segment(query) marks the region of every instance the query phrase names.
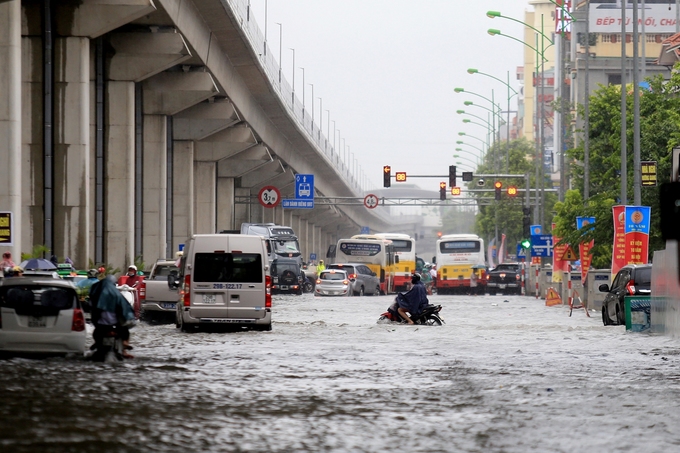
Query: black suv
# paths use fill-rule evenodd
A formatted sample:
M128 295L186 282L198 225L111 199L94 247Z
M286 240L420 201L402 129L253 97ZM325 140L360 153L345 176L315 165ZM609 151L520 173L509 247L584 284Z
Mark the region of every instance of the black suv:
M522 263L503 263L487 273L487 289L491 295L501 292L505 294L521 294L521 277Z
M375 295L380 295L380 278L366 265L358 263L336 263L327 265L327 269L337 269L346 271L350 280L353 293L352 295L362 296L366 294Z
M299 261L293 258L278 258L273 261L272 260L270 274L272 278L272 287L271 285L272 294L279 293L302 294L303 273Z
M606 284L602 284L598 288L600 292L607 292L604 300L602 304L602 318L604 326L611 325L625 325L626 321L624 300L625 296L644 295L651 295L651 290L652 264L642 264L636 265L630 264L621 268L613 280L611 288Z

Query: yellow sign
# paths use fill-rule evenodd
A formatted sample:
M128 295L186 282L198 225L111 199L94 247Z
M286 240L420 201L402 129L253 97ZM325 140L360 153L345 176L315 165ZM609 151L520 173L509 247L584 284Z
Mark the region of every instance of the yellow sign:
M557 305L562 303L561 297L558 294L554 288L550 287L548 290L545 301L545 305L548 306L552 306Z
M641 186L657 186L657 161L642 161L641 164Z
M461 194L461 188L457 186L451 188L451 195L456 196L462 195Z
M564 261L575 261L578 259L572 247L568 246L563 255L561 259Z
M12 217L12 212L0 212L0 245L5 246L13 246L12 230L13 226Z
M407 178L406 172L396 172L395 175L395 180L398 182L404 182L408 179Z

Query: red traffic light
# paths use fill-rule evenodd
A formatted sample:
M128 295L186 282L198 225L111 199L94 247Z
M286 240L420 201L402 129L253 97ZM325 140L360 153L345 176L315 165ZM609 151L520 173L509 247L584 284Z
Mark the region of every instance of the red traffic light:
M456 186L451 188L451 195L456 196L462 195L461 194L461 188Z
M406 172L396 172L395 175L395 181L398 182L404 182L408 179L407 178Z
M501 189L502 187L502 182L500 181L495 181L494 186L495 189Z
M507 194L512 197L516 196L518 192L517 189L517 187L513 186L509 186L507 189Z

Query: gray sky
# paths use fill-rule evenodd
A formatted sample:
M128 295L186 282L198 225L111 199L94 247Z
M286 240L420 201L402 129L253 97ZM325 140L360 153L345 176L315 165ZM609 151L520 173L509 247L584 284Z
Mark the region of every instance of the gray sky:
M462 139L474 146L483 146L477 139L457 136L460 131L484 140L487 132L479 126L463 123L462 118L477 119L456 114L459 108L487 119L487 112L480 107L464 107L466 99L484 105L485 101L475 96L455 93L453 88L461 87L490 99L493 92L505 111L507 102L507 87L483 75L469 75L466 70L471 67L505 80L509 70L512 88L519 89L520 85L515 76L517 67L522 65L524 46L508 37L488 35L487 29L494 28L519 39L522 35L522 25L503 18L490 19L485 15L488 10L500 11L503 15L523 20L525 10L530 8L526 0L250 0L254 16L264 32L266 3L268 45L278 61L280 31L282 35L282 71L289 84L293 78L293 53L289 48L295 48L295 89L297 97L302 101L304 67L306 108L310 112L312 99L310 83L314 85L315 121L319 125L319 96L323 106L322 132L328 131L326 110L330 110L330 140L333 140L333 119L343 141L337 147L347 146L365 174L376 187L382 187L382 166L391 164L392 170L422 175L445 175L454 160L456 141ZM437 190L439 181L445 178L425 179L408 179L426 189ZM465 154L466 159L477 160L471 154ZM516 110L515 96L510 110ZM462 146L475 153L472 147Z

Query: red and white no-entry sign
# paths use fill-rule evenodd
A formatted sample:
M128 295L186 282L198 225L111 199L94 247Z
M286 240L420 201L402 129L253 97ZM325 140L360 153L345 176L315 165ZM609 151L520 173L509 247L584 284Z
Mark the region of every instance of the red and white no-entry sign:
M379 200L377 196L373 194L368 194L364 199L363 203L365 207L369 209L373 209L377 207L379 202Z
M279 189L273 186L264 186L259 192L258 196L258 200L260 204L266 208L274 208L280 203L281 199L281 195Z

